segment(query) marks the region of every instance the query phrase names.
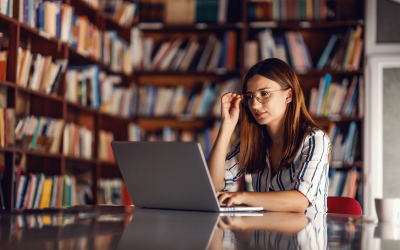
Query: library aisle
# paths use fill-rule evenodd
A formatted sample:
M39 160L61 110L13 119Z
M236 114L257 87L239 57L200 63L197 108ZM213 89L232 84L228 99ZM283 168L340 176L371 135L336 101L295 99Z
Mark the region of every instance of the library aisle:
M90 0L36 1L0 0L0 208L9 211L40 211L44 209L61 210L80 205L130 205L131 201L111 148L111 141L198 141L207 159L220 127L220 97L227 92L239 92L248 69L257 62L274 56L285 61L297 72L309 112L317 123L327 131L332 143L329 196L355 197L362 206L363 186L364 78L364 0L299 0L275 1L237 0L165 0L161 1L137 0L122 1ZM243 177L236 188L243 190L250 186ZM231 139L232 145L239 137L239 125Z

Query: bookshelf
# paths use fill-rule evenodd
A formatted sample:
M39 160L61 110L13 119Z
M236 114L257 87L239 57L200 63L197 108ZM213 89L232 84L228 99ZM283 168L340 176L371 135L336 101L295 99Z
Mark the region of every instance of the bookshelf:
M68 59L68 65L96 65L106 74L121 77L121 87L128 88L134 85L138 88L150 84L155 87L175 87L182 86L190 90L201 88L207 80L216 85L234 78L243 79L247 71L244 63L246 56L245 45L248 41L257 40L257 34L268 27L274 36L290 31L300 32L308 46L311 60L316 65L332 34L340 33L344 35L349 28L359 25L363 28L364 18L364 0L351 0L352 11L341 7L343 2L338 0L334 10L336 14L333 20L252 20L249 16L249 5L254 3L249 0L241 0L241 8L237 9L235 18L228 16L228 22L221 24L217 22L203 23L164 23L153 8L152 16L156 19L146 18L144 22L135 19L131 26L121 26L110 15L95 8L81 0L66 0L62 2L75 8L75 14L87 16L90 23L96 25L99 30L115 30L120 38L132 42L131 28L139 29L144 39L154 40L153 57L163 42L178 38L187 41L192 37L197 37L201 41L200 46L203 50L208 39L212 34L223 43L226 32L235 32L235 54L233 67L201 72L192 67L185 71L175 70L148 70L134 68L132 72L116 71L108 64L101 60L81 53L72 45L54 37L50 37L18 20L19 1L14 0L14 18L0 14L0 32L9 39L7 67L7 78L0 81L0 85L7 87L7 107L16 109L16 116L33 115L63 119L65 122L87 127L94 134L92 159L63 155L63 139L61 139L59 153L53 154L12 147L0 148L6 158L3 179L3 194L7 210L14 210L14 161L22 155L26 154L26 171L30 173L35 172L56 175L89 173L92 188L94 203L99 204L97 183L99 179L121 177L117 164L112 161L101 160L98 145L100 141L99 135L100 131L112 132L114 140L129 140L129 124L134 123L149 133L160 133L166 126L173 129L198 131L212 127L218 120L218 116L210 115L199 117L165 115L161 116L140 116L136 114L127 117L116 114L111 114L67 100L65 96L67 89L67 72L63 73L56 93L51 95L19 86L17 82L18 48L30 49L32 53L37 53L57 59ZM328 73L332 75L332 81L340 81L347 77L351 80L354 75L364 76L363 59L357 70L317 69L313 67L306 70L296 70L303 89L308 107L312 88L318 88L320 79ZM349 170L355 165L362 177L363 159L362 151L364 124L364 118L357 115L342 116L315 117L315 121L327 130L333 121L344 131L348 130L349 123L355 122L359 131L357 149L358 154L353 164L337 163L338 168ZM167 11L162 8L154 8L160 12ZM144 15L141 7L139 16Z

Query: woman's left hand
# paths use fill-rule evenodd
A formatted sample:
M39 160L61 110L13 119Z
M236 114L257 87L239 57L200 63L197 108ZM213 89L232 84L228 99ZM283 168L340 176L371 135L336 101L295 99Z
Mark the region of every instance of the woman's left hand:
M245 200L245 192L217 192L217 196L220 204L221 204L225 203L228 207L229 206L233 204L238 205L244 204Z

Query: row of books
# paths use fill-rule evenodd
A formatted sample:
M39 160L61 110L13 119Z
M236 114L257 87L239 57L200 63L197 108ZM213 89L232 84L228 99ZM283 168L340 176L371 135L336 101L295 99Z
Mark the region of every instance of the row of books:
M62 7L64 4L60 1L50 1L36 0L38 1L30 0L19 0L19 13L18 17L20 22L30 26L30 27L38 29L53 37L61 37L61 26L62 25L61 18Z
M347 197L355 199L356 197L357 190L359 179L361 176L355 167L354 167L347 171L338 170L335 168L330 169L329 174L329 183L330 183L328 192L328 196L336 196Z
M244 66L248 69L259 61L269 58L278 58L286 62L296 70L301 71L309 70L314 66L307 46L303 39L302 34L298 32L289 31L282 34L284 35L274 37L270 29L266 29L258 32L258 41L253 40L245 42L245 57Z
M128 27L132 25L133 20L138 18L139 14L139 0L133 0L129 2L126 2L122 0L111 1L107 0L101 0L100 3L100 9L114 18L120 25ZM122 23L121 20L125 20Z
M99 134L98 151L99 159L106 162L115 162L115 160L113 152L111 146L111 142L114 141L114 136L112 132L108 132L101 130L100 129Z
M99 179L97 185L98 183L98 199L101 204L118 205L132 205L127 189L122 179L118 178L113 178L115 179Z
M116 5L120 5L122 4L118 4L118 2L123 4L118 10L118 7L105 9L108 13L112 15L115 20L122 26L129 27L132 25L135 16L137 5L137 3L126 2L118 1L103 1L103 2L112 4L113 2L117 2L117 4L113 4Z
M257 34L258 40L253 40L245 42L245 58L244 65L247 69L262 60L273 57L278 58L286 62L296 70L302 71L311 69L314 65L307 46L300 32L286 32L281 35L277 35L273 36L271 29L266 29L261 31ZM358 26L349 28L344 36L341 34L333 34L330 39L316 65L317 70L326 68L336 70L359 70L362 56L363 41L361 37L362 33L362 27Z
M16 145L21 148L45 152L56 154L59 152L60 148L61 136L63 132L64 124L64 119L57 119L49 117L36 117L32 115L30 116L22 117L18 117L16 120L15 135Z
M83 158L92 159L93 157L94 132L94 131L89 129L84 126L80 126L76 124L72 123L66 123L64 128L63 141L63 154L67 156L71 156L79 158Z
M3 147L13 147L15 144L15 138L14 134L15 132L14 127L15 129L15 109L13 108L4 108L0 107L0 146Z
M100 111L108 114L121 116L126 117L133 117L137 108L137 102L138 96L137 89L136 85L133 84L128 88L120 86L122 82L122 77L115 75L108 75L104 72L101 72L99 76L100 86Z
M38 53L33 55L30 50L25 50L19 47L18 51L17 84L22 87L41 92L49 94L57 93L62 74L65 72L68 63L68 59L63 59L53 60L51 56L44 56Z
M104 72L100 70L98 65L87 65L85 66L69 66L67 70L67 81L65 97L68 101L96 109L100 109L102 112L127 117L131 117L135 115L137 95L136 85L133 85L129 88L121 87L122 79L119 75L108 75Z
M178 38L172 38L163 42L157 47L155 40L151 37L143 38L143 34L138 28L134 28L131 35L132 45L132 66L135 70L154 71L186 71L190 69L202 72L211 72L218 69L234 70L236 66L237 35L235 31L226 31L223 36L221 41L215 34L211 34L207 39L200 39L196 37L192 37L188 39Z
M237 22L241 21L242 13L242 2L235 0L168 0L162 1L140 0L140 7L139 18L141 22L164 22L168 24L181 24L204 23L221 23L219 24Z
M353 27L349 28L344 36L340 34L333 34L330 39L323 52L316 66L317 69L329 68L335 70L359 70L362 54L362 49L364 44L362 37L362 28L359 24L357 27Z
M248 17L249 21L268 21L272 20L277 21L326 21L331 21L335 20L336 14L336 8L337 0L280 0L262 1L255 0L249 1L248 8Z
M90 22L87 16L76 16L71 12L71 17L66 18L71 20L71 24L66 27L71 26L72 31L69 36L66 37L66 42L71 43L71 46L76 49L78 53L95 59L107 65L109 65L111 70L115 72L122 72L128 75L130 75L132 71L131 56L132 51L128 42L118 36L117 31L109 30L111 31L102 31L95 25Z
M347 134L342 132L340 128L334 123L329 124L328 135L332 144L331 158L333 162L338 162L346 164L352 164L356 159L358 157L357 153L357 144L359 135L359 130L357 127L356 122L352 121L349 126Z
M17 182L17 187L15 197L16 197L14 205L15 209L29 209L55 207L59 208L64 207L77 205L79 198L77 194L77 188L76 179L73 175L51 176L47 176L43 173L31 173L27 175L20 175Z
M150 84L139 87L139 100L137 114L140 116L181 116L181 115L194 117L215 116L220 116L220 99L223 94L229 92L233 92L237 88L239 79L234 78L222 83L212 84L208 81L200 88L192 90L185 89L183 86L173 87L156 87Z
M65 97L68 101L76 103L96 109L100 108L99 85L99 75L100 69L98 65L73 66L69 65L67 71L67 75L66 79L67 81L66 88Z
M13 17L13 4L14 0L0 0L0 14L7 15L5 16Z
M168 127L163 127L162 131L156 132L147 132L142 128L138 125L134 123L130 123L128 127L129 141L177 141L190 142L195 141L199 142L203 150L205 156L207 159L211 151L213 145L216 139L220 125L220 123L218 120L211 128L207 128L203 130L196 131L192 129L184 129L184 130Z
M341 82L332 82L332 77L329 73L323 77L321 77L319 87L318 89L314 87L311 90L309 106L309 112L311 116L321 117L322 116L333 116L337 115L346 116L355 116L357 115L361 117L364 115L364 81L362 76L353 76L350 86L348 78L344 78Z

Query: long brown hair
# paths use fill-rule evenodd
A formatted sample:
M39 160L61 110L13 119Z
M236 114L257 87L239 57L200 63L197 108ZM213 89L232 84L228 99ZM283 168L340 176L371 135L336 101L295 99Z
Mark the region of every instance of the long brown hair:
M305 138L315 129L321 129L313 120L309 114L306 107L303 93L296 75L292 68L288 64L281 60L276 58L270 58L255 64L248 72L243 82L242 93L247 93L247 81L256 75L260 75L278 83L282 89L292 89L292 100L287 106L284 117L284 142L282 158L280 163L279 170L289 167L289 165L294 159L297 152ZM271 142L266 126L258 124L247 106L241 104L242 108L240 123L240 137L241 139L240 148L239 169L245 169L248 174L257 173L265 168L266 160L266 152Z

